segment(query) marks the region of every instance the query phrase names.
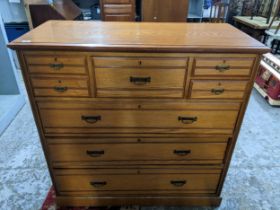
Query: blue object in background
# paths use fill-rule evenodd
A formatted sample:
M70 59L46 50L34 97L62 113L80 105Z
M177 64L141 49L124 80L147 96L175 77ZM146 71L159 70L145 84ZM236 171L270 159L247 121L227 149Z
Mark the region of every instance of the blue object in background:
M204 0L204 9L207 9L211 7L212 5L212 0Z
M29 31L29 27L27 22L23 22L21 23L6 23L4 24L8 39L9 43L10 42L14 40L24 34Z

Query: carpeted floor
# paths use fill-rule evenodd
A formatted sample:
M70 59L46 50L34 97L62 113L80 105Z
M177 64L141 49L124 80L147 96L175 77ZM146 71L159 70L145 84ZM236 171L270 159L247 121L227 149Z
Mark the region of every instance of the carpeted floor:
M280 208L280 137L279 133L280 123L280 109L270 107L254 90L250 102L239 138L238 142L225 184L222 195L223 199L222 205L217 209L242 210L274 209L277 210ZM19 113L19 114L0 138L0 210L33 210L40 209L50 187L51 183L37 132L31 112L28 102ZM161 207L142 207L141 210L164 210L168 209L176 210L189 208Z

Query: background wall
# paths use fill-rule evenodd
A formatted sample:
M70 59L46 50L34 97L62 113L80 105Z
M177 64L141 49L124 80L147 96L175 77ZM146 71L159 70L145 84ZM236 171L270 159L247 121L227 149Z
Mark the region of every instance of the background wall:
M0 0L0 12L4 21L4 23L11 22L22 22L27 21L27 20L24 9L24 5L23 0L17 0L21 3L13 3L9 2L12 0Z

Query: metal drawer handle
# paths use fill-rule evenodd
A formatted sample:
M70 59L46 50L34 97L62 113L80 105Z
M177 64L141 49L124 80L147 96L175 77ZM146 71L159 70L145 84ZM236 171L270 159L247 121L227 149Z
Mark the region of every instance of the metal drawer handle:
M96 151L90 151L88 150L86 151L87 155L88 155L92 157L99 157L105 154L104 150Z
M183 117L179 116L178 119L178 121L180 121L184 124L191 124L197 121L199 119L196 117Z
M64 86L66 87L59 86L55 86L53 89L58 92L62 92L60 93L65 92L68 90L68 87Z
M190 154L191 152L191 150L174 150L173 153L179 156L186 156Z
M176 187L181 187L185 185L186 183L186 181L184 180L171 180L170 183Z
M103 181L94 181L90 182L91 185L96 188L100 188L105 186L106 184L107 186L107 182Z
M52 63L48 65L51 66L49 67L55 69L53 70L58 70L64 67L64 64L62 63Z
M220 95L224 93L225 90L223 88L221 89L212 89L211 92L216 95Z
M151 77L130 77L130 82L135 84L136 85L144 85L151 82Z
M92 124L96 123L101 120L101 116L86 116L82 115L81 118L83 120L87 122L87 123L91 123Z
M217 71L218 70L219 72L223 72L229 70L230 70L230 65L226 64L221 64L219 65L218 65L215 67Z

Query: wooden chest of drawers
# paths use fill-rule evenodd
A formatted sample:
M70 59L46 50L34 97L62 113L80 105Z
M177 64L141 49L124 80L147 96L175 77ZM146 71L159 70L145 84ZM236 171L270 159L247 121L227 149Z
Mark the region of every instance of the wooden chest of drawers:
M220 195L247 104L261 54L268 51L266 47L230 26L225 24L197 24L101 23L65 22L53 21L43 25L8 45L17 50L33 111L57 196L57 204L70 206L93 205L201 205L218 206L221 201ZM222 43L221 38L226 37L228 45ZM45 34L52 30L55 34ZM83 33L89 35L84 38Z

